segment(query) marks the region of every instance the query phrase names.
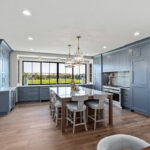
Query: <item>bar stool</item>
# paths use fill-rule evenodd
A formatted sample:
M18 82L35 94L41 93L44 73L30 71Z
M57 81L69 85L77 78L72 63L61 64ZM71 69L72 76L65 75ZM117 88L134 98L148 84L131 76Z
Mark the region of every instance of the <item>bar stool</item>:
M104 121L104 119L101 119L100 113L99 112L97 117L97 113L98 109L99 111L104 109L104 102L106 97L107 99L107 96L105 95L96 94L93 96L94 100L88 100L90 101L86 102L87 108L87 120L89 118L93 120L94 120L94 131L96 128L96 123L99 122ZM89 115L88 112L88 107L94 110L94 116ZM98 116L98 120L97 118Z
M68 102L66 105L66 118L67 122L69 121L72 125L73 123L73 135L75 132L75 127L80 125L84 125L85 127L86 132L88 129L87 130L86 117L86 104L85 106L84 101L88 100L88 96L87 95L83 95L81 96L72 96L72 102ZM84 117L82 118L84 119L80 119L80 123L77 123L76 125L76 113L79 112L80 112L80 117ZM68 111L72 112L73 114L73 119L68 113ZM83 116L82 115L83 112Z
M49 90L50 94L50 98L49 103L50 113L52 117L53 119L54 117L54 110L55 112L54 104L56 100L54 91L53 90Z
M58 121L61 120L61 112L62 104L59 98L57 97L56 96L56 101L54 105L55 107L55 116L54 117L56 121L56 127L58 125ZM60 116L60 117L59 118L59 116Z
M61 113L60 113L62 106L62 104L60 100L57 96L55 92L52 90L50 90L50 109L52 117L52 118L56 120L56 127L58 124L58 120L61 120Z

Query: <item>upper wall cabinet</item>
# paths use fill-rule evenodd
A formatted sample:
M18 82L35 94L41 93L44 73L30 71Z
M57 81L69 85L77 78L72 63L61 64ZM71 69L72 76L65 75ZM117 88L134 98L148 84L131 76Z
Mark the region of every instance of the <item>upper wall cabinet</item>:
M8 88L9 86L9 62L11 49L8 45L4 40L0 40L0 89Z
M103 54L103 72L111 72L122 71L126 71L131 70L131 62L132 50L131 53L129 49L124 49L120 51L111 52L109 53Z
M139 44L131 47L130 50L131 52L132 50L132 58L134 59L140 57L148 57L148 53L150 48L150 42L144 42L146 43Z

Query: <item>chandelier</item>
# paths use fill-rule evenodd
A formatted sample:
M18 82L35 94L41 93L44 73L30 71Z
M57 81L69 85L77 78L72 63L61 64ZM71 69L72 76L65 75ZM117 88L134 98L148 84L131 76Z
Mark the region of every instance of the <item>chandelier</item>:
M80 50L79 41L81 37L82 36L77 36L78 42L78 46L76 54L75 52L74 62L75 60L75 65L81 65L83 62L83 54Z
M69 54L67 60L66 58L65 67L68 68L72 68L73 66L73 62L72 58L70 54L70 50L71 46L70 44L68 45L69 49Z

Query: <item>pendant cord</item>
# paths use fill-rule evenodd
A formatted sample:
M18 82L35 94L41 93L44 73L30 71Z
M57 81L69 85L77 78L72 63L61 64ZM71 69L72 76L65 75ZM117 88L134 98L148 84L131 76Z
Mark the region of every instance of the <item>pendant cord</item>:
M79 40L81 37L82 36L77 36L78 42L78 54L80 49L79 44Z
M70 51L71 45L70 44L68 45L69 49L69 59L71 55L70 56Z

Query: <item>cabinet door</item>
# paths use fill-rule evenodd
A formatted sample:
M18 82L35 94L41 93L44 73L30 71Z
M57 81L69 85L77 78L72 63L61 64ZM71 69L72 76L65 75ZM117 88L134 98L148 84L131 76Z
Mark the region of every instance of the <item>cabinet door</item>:
M36 101L40 101L40 87L21 87L23 88L18 88L18 101L21 102Z
M131 100L130 91L132 90L128 89L122 89L122 105L123 107L131 109Z
M133 60L133 76L132 91L133 107L134 110L138 112L140 112L144 114L148 114L148 87L147 83L148 85L147 76L147 66L146 59L144 58L140 58L140 57L137 59Z
M98 90L101 90L102 85L101 76L102 71L101 66L101 55L94 58L94 79L93 77L94 88Z
M110 72L111 70L111 65L112 67L111 61L111 57L113 57L109 54L105 55L103 55L103 72Z
M0 94L0 114L7 114L9 111L9 91L1 91Z
M110 70L111 72L115 72L120 70L120 52L116 51L118 52L116 52L112 54L111 55L111 63L110 61L111 65L110 63L111 67Z
M131 58L132 54L131 54L130 50L127 49L125 50L120 51L120 64L119 62L120 66L120 69L118 70L123 71L127 71L131 70L131 66L132 66L131 62Z
M49 100L50 99L49 88L50 87L40 87L40 100Z
M2 87L2 54L1 43L0 46L0 90Z
M8 88L9 86L9 49L8 51L7 46L6 48L4 44L3 43L1 47L2 51L2 75L3 73L2 78L2 88Z

